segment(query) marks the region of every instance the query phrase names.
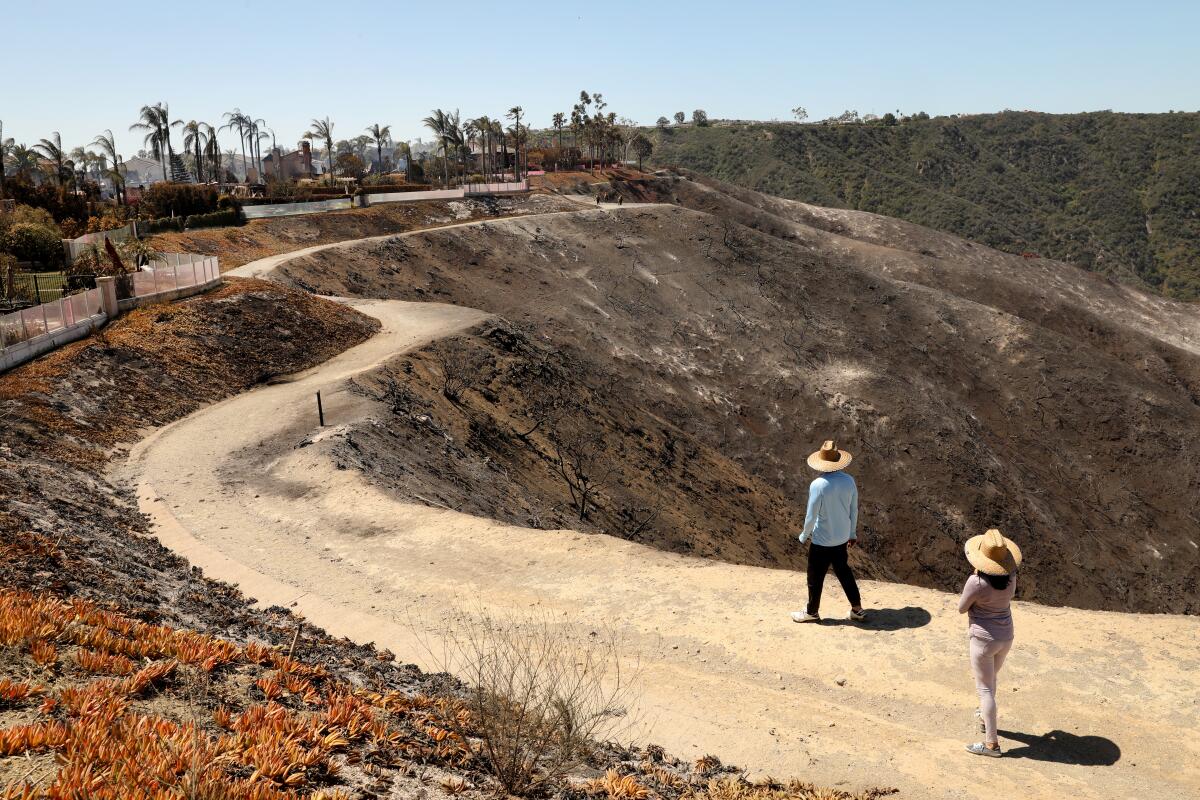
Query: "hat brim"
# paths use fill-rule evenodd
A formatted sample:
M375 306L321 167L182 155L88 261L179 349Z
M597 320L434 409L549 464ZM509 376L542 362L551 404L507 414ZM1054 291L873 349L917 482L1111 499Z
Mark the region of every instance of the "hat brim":
M843 450L838 450L839 456L838 460L834 461L829 461L823 458L820 451L814 452L808 457L807 462L810 468L819 472L830 472L842 470L852 462L853 457L850 453Z
M982 572L992 575L1009 575L1016 571L1022 560L1022 555L1019 546L1007 537L1002 537L1009 554L1004 561L997 561L989 558L982 553L981 546L985 535L977 535L967 540L964 547L966 557L972 566Z

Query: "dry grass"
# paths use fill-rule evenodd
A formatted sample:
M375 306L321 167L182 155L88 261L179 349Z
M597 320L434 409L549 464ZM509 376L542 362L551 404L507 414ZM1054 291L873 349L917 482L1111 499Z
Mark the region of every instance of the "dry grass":
M0 758L25 758L51 751L57 759L42 775L30 775L5 788L2 798L215 798L230 800L332 800L349 796L334 787L343 764L398 766L414 761L456 768L470 763L475 755L459 731L472 731L472 717L458 702L444 698L364 691L330 677L325 667L309 665L278 650L251 643L244 647L207 635L140 622L86 601L0 590L0 648L37 676L39 683L0 680L0 704L30 711L33 720L0 730ZM222 685L239 676L252 678L253 689L232 694L240 709L219 705L207 713ZM147 703L173 706L177 714L148 713Z
M480 753L490 773L508 794L526 796L557 784L592 755L596 742L610 738L625 727L635 672L621 662L628 660L619 638L594 632L584 633L540 615L526 618L499 617L484 612L460 612L437 632L437 643L427 648L439 668L457 675L468 685L465 703L475 730L471 732L458 723L454 729L463 737L478 736Z

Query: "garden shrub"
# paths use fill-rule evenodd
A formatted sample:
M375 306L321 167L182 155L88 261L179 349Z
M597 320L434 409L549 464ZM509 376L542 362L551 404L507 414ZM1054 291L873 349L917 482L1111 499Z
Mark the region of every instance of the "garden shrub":
M28 261L51 267L60 265L64 259L64 250L60 233L40 224L26 222L13 224L0 238L0 249L11 254L20 261Z
M0 234L8 230L13 225L19 223L30 223L42 226L53 231L60 232L53 216L46 209L23 204L17 204L12 212L6 212L0 211Z

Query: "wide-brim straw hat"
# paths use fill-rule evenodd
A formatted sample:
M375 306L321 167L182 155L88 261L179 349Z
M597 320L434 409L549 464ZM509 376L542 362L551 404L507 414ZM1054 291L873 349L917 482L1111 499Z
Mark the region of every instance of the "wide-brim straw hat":
M992 575L1009 575L1016 571L1022 560L1021 550L1013 541L1003 536L997 529L990 529L986 533L972 537L965 543L965 554L971 565L981 572Z
M830 440L824 442L820 450L810 455L807 460L808 465L813 469L820 472L830 472L842 470L852 462L853 456L847 451L838 449L834 441Z

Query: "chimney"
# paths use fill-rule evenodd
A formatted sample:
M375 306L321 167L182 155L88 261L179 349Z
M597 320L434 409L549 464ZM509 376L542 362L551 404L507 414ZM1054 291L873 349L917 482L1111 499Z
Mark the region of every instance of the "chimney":
M306 177L313 177L311 143L307 140L302 140L301 147L304 169Z

